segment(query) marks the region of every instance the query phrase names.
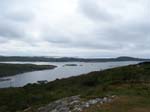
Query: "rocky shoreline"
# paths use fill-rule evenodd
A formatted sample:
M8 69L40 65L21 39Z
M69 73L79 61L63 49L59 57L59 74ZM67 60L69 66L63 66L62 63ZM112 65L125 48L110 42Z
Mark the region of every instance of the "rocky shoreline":
M81 96L74 96L61 99L53 102L45 106L38 109L38 112L81 112L85 109L88 108L93 105L97 104L101 104L108 103L112 102L112 101L116 96L114 95L112 96L100 98L91 99L87 101L83 101L80 97Z

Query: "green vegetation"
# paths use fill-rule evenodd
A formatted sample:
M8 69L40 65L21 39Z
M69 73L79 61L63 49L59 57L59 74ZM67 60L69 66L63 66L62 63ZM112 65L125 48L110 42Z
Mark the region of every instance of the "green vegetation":
M8 64L0 63L0 77L10 76L26 72L29 72L39 70L52 69L56 67L57 66L49 65L41 65L27 64Z
M52 101L65 97L70 96L77 95L81 95L82 98L87 99L98 97L101 97L109 95L117 95L118 99L110 104L101 106L101 105L94 106L84 111L87 112L149 112L150 110L150 99L149 101L150 95L150 63L146 62L147 63L142 63L137 65L133 65L106 70L105 71L93 72L85 75L59 80L58 79L54 81L47 84L29 84L24 87L20 88L18 88L0 89L0 112L15 112L19 110L23 110L29 107L31 107L32 111L38 107L49 103ZM139 109L138 111L136 110Z

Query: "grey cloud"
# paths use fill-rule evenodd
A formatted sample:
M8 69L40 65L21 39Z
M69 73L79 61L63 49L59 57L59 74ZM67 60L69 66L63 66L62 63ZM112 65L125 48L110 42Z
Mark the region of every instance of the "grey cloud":
M118 30L108 30L104 33L106 33L105 35L106 39L110 44L107 45L111 48L112 45L112 47L113 48L113 46L117 46L112 49L110 49L106 47L107 50L116 50L120 49L120 52L123 52L123 50L127 50L128 52L134 50L134 51L138 51L140 46L142 50L143 49L141 45L145 46L147 44L150 42L149 39L150 34L148 37L143 35L126 30L121 30L121 32L118 28ZM148 48L149 50L150 46L148 47L147 45L147 50ZM98 38L98 35L97 36Z
M50 29L47 30L42 32L41 36L43 37L44 41L46 41L53 44L66 44L70 42L71 41L69 37L68 36L64 36L66 35L62 33L61 32L56 30L56 31L53 29L50 30Z
M0 23L0 36L4 38L15 38L22 37L24 34L24 32L20 30L22 29L16 26L18 25L15 25L7 23Z
M24 22L25 23L30 21L33 20L34 16L31 12L27 13L29 12L24 12L20 11L22 12L10 12L4 15L4 18L12 21L19 22Z
M68 35L68 31L67 34L65 28L64 29L56 28L52 26L47 25L43 25L45 26L42 26L40 32L41 30L40 37L42 37L43 40L46 41L51 44L63 45L67 45L67 44L71 43L72 39L71 41L71 37L72 36Z
M96 0L92 1L94 0L85 0L87 1L82 0L78 3L80 4L79 7L80 12L88 18L94 21L112 21L114 19L112 15L107 11L107 8L105 8L99 7L95 1Z
M2 43L6 43L8 40L7 39L0 36L0 45Z
M140 42L140 43L144 41L146 42L149 38L150 34L149 29L150 29L150 25L148 23L147 25L143 24L140 24L136 23L138 24L133 24L121 25L118 27L112 27L105 30L106 36L106 37L110 38L108 39L113 41L114 40L120 42L125 42L129 43L131 42L133 43Z
M119 49L119 46L123 46L121 47L131 49L131 47L136 48L138 47L139 43L147 44L148 41L149 43L150 31L149 33L150 26L149 21L142 17L143 18L135 18L135 21L126 21L120 20L122 19L114 16L116 15L113 15L107 11L107 9L111 10L110 7L105 7L105 9L103 9L97 5L95 1L89 0L87 1L80 1L80 8L82 12L82 13L95 22L95 26L98 27L100 27L100 29L96 29L94 33L93 31L93 36L97 37L97 40L105 40L112 43L114 46L117 44ZM104 26L102 27L97 20L104 22L104 20L107 22L109 22L108 26ZM136 2L136 1L122 1L125 3L124 5ZM145 12L150 9L144 4L143 7L145 8ZM104 39L102 38L101 37L101 36L105 38ZM111 44L107 46L110 46L111 48ZM143 2L143 3L147 3L145 2L147 1ZM120 7L120 11L122 10ZM142 3L141 1L137 1L140 2ZM123 14L126 15L126 13ZM106 47L105 47L106 49L108 48ZM118 5L119 7L119 2ZM101 2L103 2L102 0ZM121 17L121 15L119 16ZM113 21L114 20L116 21Z
M31 8L29 6L31 5L27 5L27 3L23 1L22 2L17 0L12 0L14 1L10 0L5 1L7 0L1 0L0 3L1 1L0 8L1 12L0 15L1 19L4 18L2 19L6 19L18 22L23 21L23 22L28 21L32 19L34 17L32 12L33 12Z
M8 39L16 39L20 38L21 39L25 37L26 35L27 30L25 26L29 23L26 22L30 22L33 18L34 16L31 9L31 11L29 11L28 6L25 6L27 8L23 8L25 4L20 5L17 3L22 3L15 0L6 0L8 1L4 0L1 0L0 7L0 36L1 38L5 38L6 41L6 37ZM23 1L22 2L23 4Z
M44 40L48 41L49 43L58 44L66 44L70 42L70 40L62 35L58 35L54 34L56 35L51 35L47 36Z

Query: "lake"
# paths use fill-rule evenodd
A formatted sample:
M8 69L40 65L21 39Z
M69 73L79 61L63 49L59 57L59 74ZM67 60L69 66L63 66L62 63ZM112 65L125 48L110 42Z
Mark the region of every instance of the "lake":
M15 87L21 87L29 83L37 83L35 82L45 80L49 81L53 81L53 80L65 78L73 76L77 76L82 74L86 74L93 71L98 71L107 69L112 68L129 65L134 64L136 64L140 62L132 61L126 61L124 62L100 62L96 63L74 62L5 62L8 63L14 63L25 64L27 63L41 65L56 65L57 67L57 68L49 70L37 71L25 73L20 74L13 76L7 77L3 77L6 79L8 78L12 80L8 80L0 82L0 88ZM68 64L74 64L78 66L63 66L66 65L70 65Z

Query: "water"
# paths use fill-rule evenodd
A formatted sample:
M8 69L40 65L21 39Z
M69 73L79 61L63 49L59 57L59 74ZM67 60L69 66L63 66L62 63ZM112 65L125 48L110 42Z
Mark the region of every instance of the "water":
M98 71L107 69L116 67L129 65L134 64L140 63L138 62L133 61L129 61L127 62L116 62L94 63L74 62L11 62L12 63L18 63L23 64L27 63L41 65L46 65L51 64L49 65L54 65L59 66L56 68L51 70L47 70L31 72L20 74L14 76L8 77L4 77L6 78L10 78L11 80L4 81L0 82L0 88L15 87L21 87L29 83L37 83L35 82L43 80L52 81L58 79L65 78L73 76L77 76L79 75L88 73L94 71ZM79 66L63 66L67 64L76 64ZM10 62L6 62L6 63L10 63Z

